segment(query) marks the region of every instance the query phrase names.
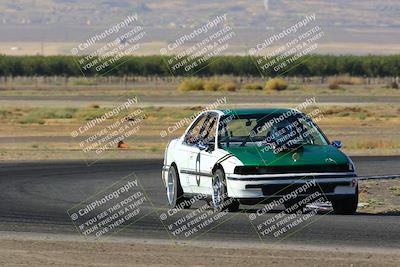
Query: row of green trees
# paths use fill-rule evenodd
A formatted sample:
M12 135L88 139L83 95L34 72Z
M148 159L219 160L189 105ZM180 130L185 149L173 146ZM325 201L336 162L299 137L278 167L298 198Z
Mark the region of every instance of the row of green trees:
M302 58L287 67L274 72L273 66L263 71L257 63L258 57L242 56L220 56L209 59L187 72L183 67L173 70L173 65L167 63L171 58L167 56L134 56L124 57L114 62L109 66L99 71L94 67L83 69L84 65L79 63L82 57L64 56L0 56L0 76L80 76L84 74L88 76L101 75L111 75L115 76L134 75L144 76L151 75L168 76L172 75L181 76L186 76L190 74L201 76L224 75L251 76L260 76L258 75L271 76L283 75L292 76L326 76L346 74L353 76L366 76L370 77L395 76L400 76L400 55L375 55L361 56L345 55L341 56L325 55L309 55Z

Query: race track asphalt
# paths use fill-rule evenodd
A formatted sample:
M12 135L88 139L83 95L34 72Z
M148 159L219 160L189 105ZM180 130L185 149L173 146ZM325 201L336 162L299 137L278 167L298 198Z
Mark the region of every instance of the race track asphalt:
M82 161L0 162L0 231L30 232L41 233L74 234L78 233L67 213L70 208L129 174L134 173L142 185L152 205L148 201L142 208L146 215L115 235L128 238L163 239L171 238L160 219L160 215L167 210L165 191L160 175L163 160L113 160L111 161L99 161L89 167ZM215 225L198 237L199 240L256 243L262 242L301 245L314 245L321 246L325 245L371 247L387 247L400 249L400 214L380 214L376 215L361 213L351 216L334 215L329 213L315 215L311 221L296 228L294 233L283 238L260 238L249 219L249 214L254 213L254 209L238 213L230 213L225 216L223 222ZM400 157L392 157L353 157L359 175L375 175L400 174ZM278 212L271 212L262 216L263 219L275 217ZM185 210L186 214L192 210Z

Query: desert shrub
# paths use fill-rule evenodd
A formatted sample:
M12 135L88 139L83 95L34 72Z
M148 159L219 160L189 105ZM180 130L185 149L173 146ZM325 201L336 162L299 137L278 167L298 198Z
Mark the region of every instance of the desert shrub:
M178 90L181 91L199 91L204 90L203 82L201 79L195 78L190 78L188 79L184 79L180 84L178 87Z
M215 91L219 90L220 86L221 88L222 83L214 80L208 80L210 81L205 81L203 85L205 91Z
M54 117L51 118L60 119L64 119L73 118L75 115L77 111L77 109L75 108L65 108L63 109L59 109L55 110L50 114Z
M341 75L337 76L328 78L328 82L331 83L335 83L339 85L360 85L365 84L365 82L364 78L360 77L352 77L348 75Z
M0 119L4 119L10 116L11 115L13 114L10 112L10 111L2 109L0 109Z
M365 120L369 117L371 117L375 115L368 110L368 109L361 107L356 106L354 107L344 107L336 106L334 107L328 108L324 110L324 115L328 116L341 117L348 117L357 118L361 120Z
M250 84L245 84L243 87L244 89L249 90L262 90L263 88L262 84L258 83L248 83Z
M364 139L362 140L358 140L356 143L352 144L349 146L347 147L358 149L393 149L398 148L398 144L390 140L372 140Z
M288 85L286 81L281 78L275 78L268 80L265 87L268 90L274 90L279 91L287 89Z
M361 77L351 77L350 79L350 83L354 85L360 85L365 84L365 79Z
M333 81L329 83L328 88L332 90L340 89L341 88L337 82L335 81Z
M65 108L59 109L47 108L44 108L40 109L36 109L32 110L22 117L19 121L21 123L44 123L44 119L66 119L73 118L77 112L77 109L73 108Z
M89 108L97 109L101 107L97 104L93 104L95 103L91 104L90 103Z
M100 108L96 109L81 109L76 113L75 117L80 120L82 120L89 121L102 116L107 112L111 111L110 110L109 108Z
M236 91L237 87L237 84L233 82L226 82L222 84L221 84L219 88L218 89L218 90L225 91Z
M350 85L352 84L351 79L351 77L347 75L339 75L341 76L337 76L329 78L328 81L331 83L335 83L339 85Z
M43 124L45 123L44 119L36 114L31 112L27 114L17 121L20 123L23 124Z

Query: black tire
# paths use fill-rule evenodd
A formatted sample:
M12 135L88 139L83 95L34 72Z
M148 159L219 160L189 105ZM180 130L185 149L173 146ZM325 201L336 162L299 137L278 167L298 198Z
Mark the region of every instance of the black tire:
M239 210L240 203L235 199L227 197L227 193L226 180L224 171L222 169L218 169L214 172L212 180L213 193L211 203L214 209L219 211L226 210L230 211L231 212L235 212ZM219 193L216 192L219 191Z
M340 215L352 215L356 212L358 204L358 186L357 186L355 194L351 196L333 200L331 201L333 209L335 214Z
M189 200L188 202L184 197L184 193L180 183L180 180L178 171L175 165L172 165L168 171L167 184L166 193L167 191L167 199L168 203L171 208L179 207L183 204L183 208L190 208Z

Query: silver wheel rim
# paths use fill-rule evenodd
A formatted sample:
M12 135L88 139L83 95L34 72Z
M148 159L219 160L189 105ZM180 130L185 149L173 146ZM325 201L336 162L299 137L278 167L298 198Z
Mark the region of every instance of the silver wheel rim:
M223 185L221 178L220 179L219 175L216 175L213 180L213 190L212 201L215 208L220 208L222 202L223 194L224 194Z
M175 175L173 171L171 171L168 173L167 186L167 196L169 204L172 205L174 201L175 191L175 184L174 186L175 180Z

